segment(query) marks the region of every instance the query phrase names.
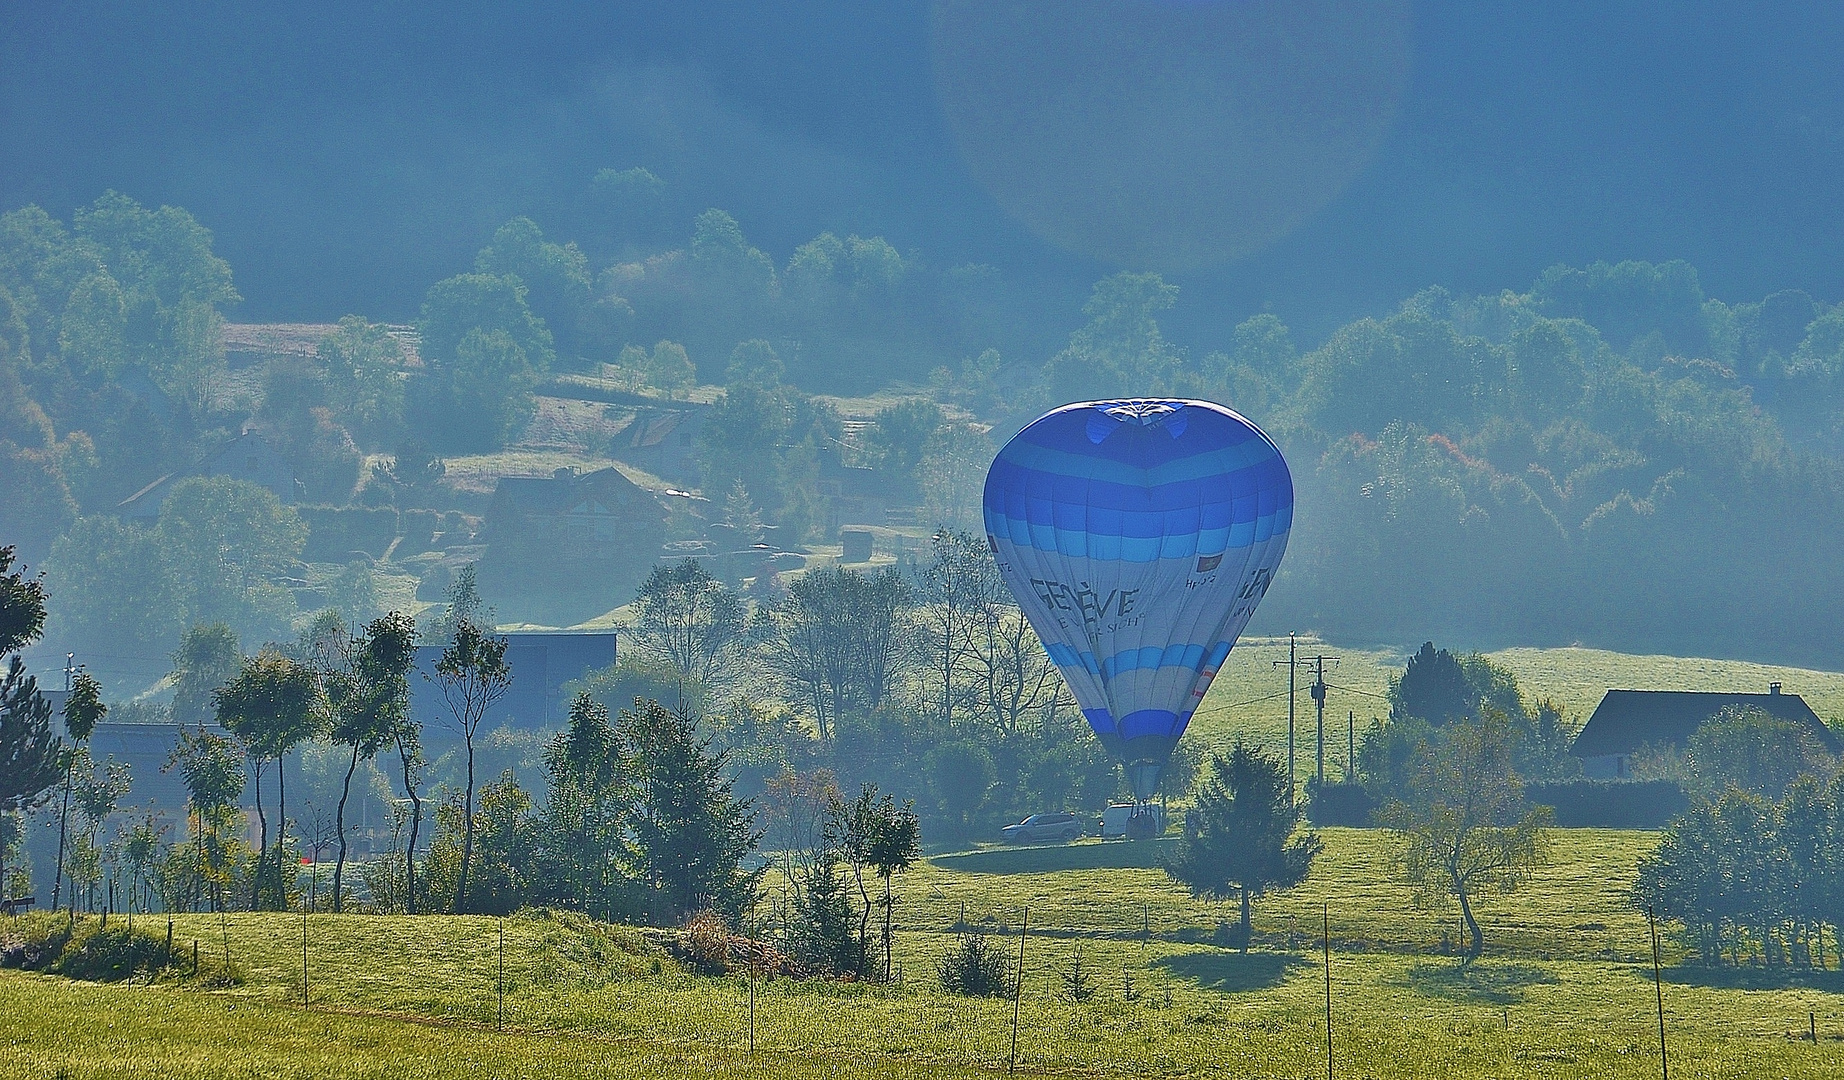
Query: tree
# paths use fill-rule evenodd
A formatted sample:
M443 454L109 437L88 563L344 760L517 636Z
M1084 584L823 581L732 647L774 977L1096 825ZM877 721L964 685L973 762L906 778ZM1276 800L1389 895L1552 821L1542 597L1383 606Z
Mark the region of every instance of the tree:
M223 361L220 306L239 302L229 265L212 251L213 234L182 208L164 206L152 211L111 190L74 214L74 233L99 257L97 269L107 268L120 293L124 342L131 358L146 368L160 388L198 417L211 407L213 390L220 384ZM106 321L113 324L112 300L104 303Z
M1212 754L1212 777L1198 789L1195 806L1186 813L1183 832L1172 856L1163 864L1166 875L1188 887L1193 895L1225 900L1233 889L1240 899L1241 911L1237 940L1245 954L1252 936L1251 915L1252 899L1270 890L1288 890L1304 881L1323 846L1316 833L1299 831L1303 813L1289 789L1285 765L1277 756L1249 746L1238 738L1228 755Z
M0 656L6 656L37 640L42 633L46 617L46 592L39 577L27 577L23 566L17 570L12 569L16 559L15 546L0 546Z
M475 828L475 763L476 739L489 711L509 690L513 674L505 660L508 639L493 636L464 615L454 623L452 634L437 662L433 678L444 698L452 722L463 737L466 755L466 782L463 806L463 842L453 910L457 913L467 913L468 878L472 863Z
M729 386L712 408L698 435L705 486L710 491L724 491L739 481L758 499L775 509L782 502L782 450L790 440L789 404L785 390L745 383Z
M307 539L307 528L293 508L282 505L272 492L248 481L222 476L188 478L175 483L163 502L156 531L175 581L180 583L182 607L193 623L221 622L240 630L245 637L261 640L285 629L295 610L293 594L275 581L295 569Z
M467 895L468 911L477 914L509 915L530 897L534 882L535 859L540 843L539 823L533 817L531 795L520 786L510 769L481 789L475 819L475 834L472 853L465 852L463 795L458 791L438 809L436 834L430 850L428 874L430 890L459 888L457 881L464 856L471 861Z
M428 290L418 323L424 356L442 365L456 361L462 341L472 332L504 335L535 371L548 370L554 358L552 336L542 320L528 307L526 283L516 276L485 273L462 274L437 283Z
M392 734L392 743L397 750L405 795L411 801L410 830L405 855L405 911L412 915L417 914L416 847L424 814L421 794L426 764L420 742L420 726L407 708Z
M969 533L941 528L931 538L931 560L920 577L915 615L916 625L924 637L926 679L939 685L938 695L934 698L939 715L950 724L972 695L971 680L960 677L974 647L975 629L986 601L1001 585L983 542Z
M734 530L736 542L742 545L753 545L762 541L763 524L759 510L745 485L739 481L730 488L723 501L723 522Z
M576 358L584 353L584 333L592 286L588 260L574 243L560 245L546 240L537 224L527 217L517 217L498 228L488 246L476 255L475 269L478 273L513 277L527 288L527 298L531 311L553 335L557 351L567 358Z
M922 399L909 399L881 410L877 413L867 434L881 467L894 477L907 481L911 479L931 439L944 422L940 407L933 402Z
M808 884L832 850L826 835L828 812L840 798L835 773L824 768L802 773L788 767L767 782L758 803L761 808L766 850L771 852L798 907Z
M116 810L120 800L131 790L132 780L129 765L111 760L99 771L86 748L79 748L72 755L77 761L74 794L83 826L74 838L71 871L70 911L75 911L79 881L87 887L85 910L93 910L95 906L95 888L102 878L102 861L107 853L97 841L101 827Z
M198 725L215 715L214 697L217 691L237 675L242 659L238 638L232 629L221 622L195 626L186 632L173 656L174 670L171 676L174 688L172 716L176 723Z
M768 615L776 632L769 641L770 657L802 705L812 713L822 739L830 739L836 721L847 709L869 714L882 703L909 660L907 629L911 590L893 567L869 574L836 568L811 571L793 583L783 601Z
M314 670L273 648L265 648L254 657L245 659L237 675L214 694L218 725L240 738L260 773L261 763L274 759L277 769L277 830L272 869L264 872L261 861L252 883L252 908L261 909L265 884L276 910L285 908L287 892L284 864L287 829L284 764L287 753L314 735L319 722L320 686ZM258 811L263 833L261 846L266 847L266 819L263 815L258 787Z
M994 458L994 448L985 431L978 426L964 423L943 423L924 443L914 473L924 508L935 522L952 527L965 527L978 522L985 475Z
M666 391L671 395L695 385L697 378L697 371L683 345L669 340L661 340L655 344L650 355L642 354L645 358L638 365L645 373L648 384Z
M51 708L19 657L11 654L37 638L45 622L45 592L36 578L26 578L23 568L13 571L14 548L0 546L0 657L7 665L0 679L0 828L9 829L18 813L36 807L64 773L67 765L63 745L50 728ZM9 883L4 866L7 842L0 838L0 894L5 892Z
M1694 784L1710 794L1732 785L1772 800L1778 800L1798 776L1809 773L1829 773L1833 759L1823 744L1805 726L1751 706L1729 706L1698 727L1689 740L1688 757Z
M532 392L540 372L523 348L505 331L473 329L458 344L450 371L450 387L457 420L486 436L479 445L493 449L504 445L531 417L536 409Z
M865 874L867 869L883 881L883 980L888 981L891 973L893 896L892 877L910 866L920 857L919 826L912 803L896 804L893 796L885 792L880 799L875 785L866 784L849 804L835 797L826 814L826 835L840 862L851 869L863 909L857 932L858 951L857 968L860 974L869 974L868 924L874 905L866 887Z
M1045 366L1053 396L1062 401L1142 395L1160 392L1169 384L1182 356L1164 340L1156 316L1176 304L1178 289L1154 273L1120 272L1097 283L1082 310L1090 323L1071 335L1068 346Z
M636 625L633 637L644 652L665 662L676 675L678 700L674 708L702 710L702 692L723 675L726 665L746 639L748 623L744 601L695 561L687 558L678 563L654 567L636 596Z
M368 761L390 744L408 717L408 674L415 658L415 626L411 617L394 612L370 623L358 638L345 642L339 665L321 674L331 719L329 735L333 742L351 748L337 809L335 823L338 847L333 883L334 912L343 910L343 872L348 853L345 824L352 779L361 760Z
M246 779L238 751L231 740L200 727L195 731L180 726L178 742L164 769L179 767L196 826L194 882L210 887L213 910L222 910L222 887L229 881L227 851L220 841L221 828L229 826ZM196 889L189 890L190 902L195 904L200 895Z
M769 342L761 339L752 339L737 344L730 354L725 373L725 386L751 386L764 389L774 389L782 384L786 375L785 366Z
M79 646L131 653L168 652L187 626L187 584L178 580L158 529L148 529L127 523L111 514L79 518L52 546L47 568L51 586L60 600L56 617Z
M922 773L939 811L947 820L954 835L963 839L971 835L974 817L986 802L997 776L993 757L983 746L965 738L942 743L929 750L922 758Z
M1473 909L1473 900L1484 891L1511 892L1547 861L1547 843L1553 812L1549 807L1524 808L1521 782L1511 768L1512 728L1502 712L1487 706L1479 718L1450 721L1438 736L1422 743L1415 756L1406 789L1379 812L1378 821L1395 832L1404 843L1398 862L1419 901L1450 896L1457 900L1470 939L1464 958L1469 963L1481 954L1484 938Z
M760 839L748 801L732 797L732 783L725 774L726 753L711 753L711 740L698 734L695 719L652 701L639 701L633 710L621 713L621 733L633 750L638 791L631 825L637 869L651 894L651 914L657 919L678 919L706 907L734 919L750 906L761 871L745 871L741 864Z
M399 371L403 360L402 346L386 327L349 314L317 345L316 356L325 371L325 397L336 419L371 445L401 423L404 407L403 381Z
M628 809L632 801L632 762L610 720L608 709L583 692L572 703L568 726L544 750L550 797L539 826L540 862L548 869L550 895L592 913L600 909L604 918L613 921L617 898L626 903L629 881L619 870L630 856L627 834Z
M1469 681L1459 659L1445 649L1436 649L1432 642L1425 642L1419 651L1410 658L1402 676L1394 682L1390 690L1392 718L1414 717L1438 726L1450 720L1476 715L1479 707L1479 695Z
M96 725L108 711L101 698L100 684L85 671L78 669L65 700L63 711L66 733L75 748L85 748ZM76 759L76 754L68 754L66 763L63 800L59 816L59 841L51 908L55 910L58 906L65 863L65 854L72 787L72 773Z

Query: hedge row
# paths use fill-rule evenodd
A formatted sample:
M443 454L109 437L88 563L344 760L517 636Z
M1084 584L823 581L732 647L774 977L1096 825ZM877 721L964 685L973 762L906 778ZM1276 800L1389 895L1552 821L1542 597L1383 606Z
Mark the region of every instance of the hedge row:
M1636 781L1575 780L1559 782L1536 782L1525 785L1526 804L1554 807L1556 825L1573 828L1597 827L1601 828L1658 829L1688 809L1688 797L1678 782L1666 780ZM1329 784L1309 792L1307 814L1314 825L1367 826L1379 802L1357 784Z

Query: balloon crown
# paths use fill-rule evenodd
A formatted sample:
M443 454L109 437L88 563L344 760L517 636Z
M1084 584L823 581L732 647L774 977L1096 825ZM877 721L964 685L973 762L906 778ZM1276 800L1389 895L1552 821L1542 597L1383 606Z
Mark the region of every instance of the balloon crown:
M1125 399L1127 400L1095 402L1095 407L1120 421L1135 421L1144 426L1149 426L1185 407L1184 401L1152 399Z

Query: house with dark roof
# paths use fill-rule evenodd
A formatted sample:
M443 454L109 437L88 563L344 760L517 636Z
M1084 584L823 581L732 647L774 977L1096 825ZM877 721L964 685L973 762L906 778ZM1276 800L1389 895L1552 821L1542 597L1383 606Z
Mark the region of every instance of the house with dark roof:
M117 504L116 514L130 521L150 522L158 518L163 501L174 484L190 476L226 476L251 482L272 492L285 505L293 505L297 500L298 484L291 465L257 430L250 429L201 459L193 468L163 475Z
M632 420L612 437L609 452L611 456L664 479L691 486L699 483L701 471L697 455L697 442L703 426L706 410L703 406L689 406L682 408L664 408L644 407L638 410Z
M628 598L651 569L665 539L665 510L654 495L630 481L613 466L581 475L571 468L560 468L549 477L500 477L484 520L481 535L486 544L481 573L495 582L495 588L553 590L566 589Z
M1586 777L1598 779L1622 779L1632 776L1632 758L1642 745L1685 747L1696 729L1728 706L1756 707L1771 715L1804 726L1834 754L1844 749L1838 737L1798 694L1783 694L1781 683L1774 682L1766 693L1664 691L1609 689L1571 745L1570 754L1582 761Z

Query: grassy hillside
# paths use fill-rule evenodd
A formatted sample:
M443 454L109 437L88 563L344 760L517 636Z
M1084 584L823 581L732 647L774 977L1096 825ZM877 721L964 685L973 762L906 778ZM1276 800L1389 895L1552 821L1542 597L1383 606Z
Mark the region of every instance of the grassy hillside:
M1258 945L1247 957L1208 944L1217 911L1189 899L1153 869L1157 846L1091 843L1062 848L975 851L933 858L899 880L900 985L884 987L776 980L757 986L756 1056L748 1056L748 988L744 980L690 975L655 946L656 934L602 926L577 916L527 912L505 920L505 1035L496 1034L499 925L490 918L307 917L309 1012L301 1011L303 919L298 915L180 916L174 930L182 955L194 939L208 958L228 948L243 985L210 993L167 984L102 986L0 971L0 1074L47 1076L391 1076L972 1075L1004 1070L1009 1055L1011 1002L950 997L937 989L933 968L961 915L1016 949L1021 908L1031 909L1019 1037L1020 1063L1030 1072L1149 1076L1304 1076L1323 1070L1324 967L1319 947L1321 903L1330 904L1336 1074L1375 1077L1652 1077L1658 1070L1646 927L1621 899L1647 835L1577 830L1560 834L1554 863L1524 892L1483 903L1491 953L1466 973L1437 951L1444 914L1417 910L1387 877L1390 849L1382 833L1328 829L1326 855L1307 887L1257 906ZM1791 980L1763 973L1675 969L1665 990L1674 1075L1693 1077L1844 1076L1844 981L1831 972ZM1063 993L1078 949L1094 996L1077 1003ZM1811 1011L1822 1041L1801 1042Z
M1766 692L1769 682L1782 682L1786 693L1800 693L1821 717L1834 724L1844 722L1844 673L1759 664L1747 661L1640 655L1582 648L1515 648L1487 654L1513 671L1527 695L1552 697L1577 723L1585 721L1608 688ZM1287 638L1245 638L1230 655L1191 726L1200 743L1225 744L1239 734L1274 747L1284 747L1286 738ZM1359 733L1370 719L1388 712L1384 696L1390 676L1400 674L1407 657L1406 652L1372 648L1345 648L1302 637L1296 649L1301 661L1321 653L1340 658L1336 666L1328 665L1327 737L1328 771L1338 775L1345 758L1347 717L1354 712ZM1313 703L1305 690L1312 680L1308 668L1300 668L1296 720L1302 773L1309 769L1314 737Z

